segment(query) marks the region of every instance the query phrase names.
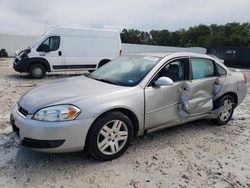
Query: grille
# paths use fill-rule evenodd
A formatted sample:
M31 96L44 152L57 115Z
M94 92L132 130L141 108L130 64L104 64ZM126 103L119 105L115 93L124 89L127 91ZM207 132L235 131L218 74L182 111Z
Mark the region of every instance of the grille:
M18 107L18 111L24 116L26 117L28 115L28 111L23 108L19 105Z

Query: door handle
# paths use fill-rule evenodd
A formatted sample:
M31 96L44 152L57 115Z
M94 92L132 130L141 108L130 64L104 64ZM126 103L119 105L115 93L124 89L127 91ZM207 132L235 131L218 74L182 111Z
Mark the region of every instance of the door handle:
M58 55L61 56L62 54L62 52L60 51L58 51Z

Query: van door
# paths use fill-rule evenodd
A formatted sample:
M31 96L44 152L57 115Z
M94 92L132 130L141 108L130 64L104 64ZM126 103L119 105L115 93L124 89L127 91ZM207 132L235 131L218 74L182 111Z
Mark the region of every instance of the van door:
M42 43L41 43L37 49L37 51L40 57L46 59L49 63L52 71L53 70L59 70L62 65L62 50L61 37L59 36L50 36Z
M215 68L214 63L212 60L200 58L190 58L190 65L191 73L192 77L190 81L186 81L180 91L181 94L179 111L181 119L186 119L191 118L195 116L205 114L210 112L213 108L213 93L215 86L217 78L215 71Z

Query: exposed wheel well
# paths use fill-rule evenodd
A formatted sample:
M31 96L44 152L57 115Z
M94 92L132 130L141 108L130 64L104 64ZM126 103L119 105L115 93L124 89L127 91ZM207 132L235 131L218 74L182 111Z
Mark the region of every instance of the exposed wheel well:
M238 97L236 93L232 92L228 92L224 94L214 101L214 103L215 105L217 100L218 102L218 100L226 95L229 95L233 97L235 104L234 106L236 107L238 104Z
M112 60L108 59L103 59L99 62L98 67L98 68L102 66Z
M94 122L93 121L92 126L96 120L101 117L108 113L113 111L120 112L127 116L131 121L133 126L133 136L137 136L137 134L139 130L139 122L135 114L131 111L127 109L123 108L115 108L117 109L113 109L105 112L98 116Z

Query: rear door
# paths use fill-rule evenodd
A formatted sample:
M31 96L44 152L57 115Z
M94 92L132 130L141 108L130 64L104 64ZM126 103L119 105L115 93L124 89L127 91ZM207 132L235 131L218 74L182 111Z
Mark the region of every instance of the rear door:
M180 115L182 119L186 119L195 116L208 113L213 109L213 93L216 83L217 78L215 68L215 64L212 60L208 59L198 58L190 58L190 63L191 79L190 81L186 81L181 89L181 95L180 99L181 101L179 111L180 109Z

